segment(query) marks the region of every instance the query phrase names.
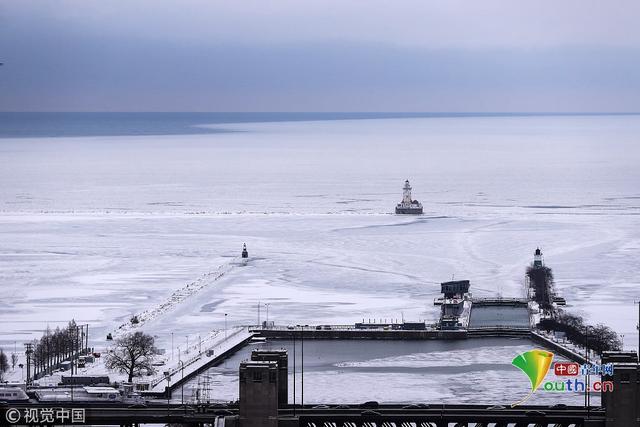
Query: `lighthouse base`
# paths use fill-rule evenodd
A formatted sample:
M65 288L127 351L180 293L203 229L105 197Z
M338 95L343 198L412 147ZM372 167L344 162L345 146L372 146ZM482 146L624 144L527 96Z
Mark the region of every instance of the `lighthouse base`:
M398 214L418 215L423 214L423 209L420 205L420 207L403 207L397 206L395 209L395 213Z

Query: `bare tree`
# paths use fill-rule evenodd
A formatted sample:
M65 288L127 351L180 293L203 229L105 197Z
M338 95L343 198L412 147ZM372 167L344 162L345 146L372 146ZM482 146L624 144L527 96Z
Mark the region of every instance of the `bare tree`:
M4 374L9 370L9 366L8 359L6 355L3 351L4 350L0 349L0 382L4 382Z
M116 349L109 353L106 357L105 364L108 368L128 375L128 382L131 382L134 376L140 376L144 372L151 373L154 371L152 363L157 351L154 345L154 338L150 335L140 332L134 332L116 340Z
M620 350L622 347L622 343L618 335L613 329L601 324L594 326L587 325L580 316L574 315L561 310L555 310L554 317L542 319L539 324L539 328L549 331L555 331L564 332L567 339L575 343L587 347L601 355L603 351Z

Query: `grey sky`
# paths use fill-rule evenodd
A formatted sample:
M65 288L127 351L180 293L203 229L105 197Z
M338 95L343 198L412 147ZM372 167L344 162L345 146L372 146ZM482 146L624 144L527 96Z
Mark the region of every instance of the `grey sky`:
M0 73L0 111L16 111L640 111L640 27L636 22L640 12L639 1L485 1L481 0L399 1L368 0L364 1L222 1L200 0L180 1L0 0Z

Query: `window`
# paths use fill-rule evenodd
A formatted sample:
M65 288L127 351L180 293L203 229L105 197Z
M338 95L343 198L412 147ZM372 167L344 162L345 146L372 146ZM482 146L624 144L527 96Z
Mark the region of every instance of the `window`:
M253 382L262 382L262 372L260 371L254 371L253 374Z

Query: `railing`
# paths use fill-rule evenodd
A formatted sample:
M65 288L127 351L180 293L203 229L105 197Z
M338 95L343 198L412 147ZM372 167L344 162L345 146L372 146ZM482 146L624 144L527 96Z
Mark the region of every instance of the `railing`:
M218 341L212 345L208 347L203 351L198 353L185 361L180 365L173 368L169 368L166 372L168 372L168 376L172 377L173 375L178 373L187 367L191 365L201 359L204 354L205 356L207 351L212 350L227 342L230 338L235 336L240 333L245 331L245 328L241 328L236 330L229 334L227 336L223 341ZM151 388L155 387L162 382L166 380L167 375L162 375L154 378L151 382Z
M470 331L494 330L501 330L508 331L512 330L521 331L530 331L529 327L525 326L507 326L498 325L494 326L481 326L469 328L467 329Z
M255 330L259 331L264 330L287 331L287 330L291 331L298 330L296 331L325 330L338 330L355 329L355 326L353 324L349 325L334 325L324 324L322 325L309 325L301 326L297 325L295 326L291 325L287 326L283 325L264 326L260 325L248 326L249 330ZM395 323L381 323L380 325L381 329L384 326L392 325Z
M363 333L387 332L392 333L420 332L431 331L438 331L437 324L425 324L425 329L392 329L387 326L398 326L402 324L380 324L380 327L373 327L357 328L352 325L321 325L321 328L315 326L301 327L296 327L276 326L264 328L260 326L248 327L250 331L263 332L287 332L291 333L298 332L321 332L344 331ZM481 326L459 329L459 331L478 332L500 331L509 332L529 332L532 330L527 326L512 326L496 325L494 326Z

